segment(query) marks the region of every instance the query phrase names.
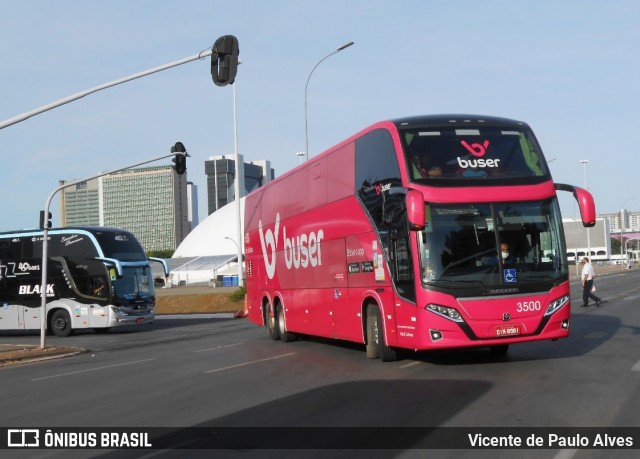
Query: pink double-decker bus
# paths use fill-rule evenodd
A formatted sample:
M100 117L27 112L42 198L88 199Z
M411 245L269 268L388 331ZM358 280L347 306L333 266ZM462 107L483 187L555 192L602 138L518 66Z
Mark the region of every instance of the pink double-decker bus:
M530 127L524 122L495 117L462 115L433 115L378 122L248 195L245 206L245 237L247 304L250 320L266 327L272 339L290 341L303 334L363 343L368 357L390 361L397 358L397 349L422 350L485 346L498 353L507 353L509 344L568 337L570 326L569 272L563 230L556 190L573 191L585 226L594 226L596 216L592 194L581 188L554 183L541 149Z

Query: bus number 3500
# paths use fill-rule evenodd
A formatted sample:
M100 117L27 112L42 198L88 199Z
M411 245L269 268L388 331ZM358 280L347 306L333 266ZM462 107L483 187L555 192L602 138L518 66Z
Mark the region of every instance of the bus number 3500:
M517 312L529 312L540 311L541 309L541 302L539 301L526 301L524 302L518 302L517 305Z

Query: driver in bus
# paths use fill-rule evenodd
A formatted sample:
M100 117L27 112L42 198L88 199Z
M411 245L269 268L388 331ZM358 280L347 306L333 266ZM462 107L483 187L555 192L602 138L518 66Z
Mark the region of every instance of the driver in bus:
M106 296L104 279L102 277L98 277L94 279L94 281L93 296L100 297L104 297Z
M500 245L500 255L502 262L504 266L514 266L516 262L516 259L510 251L510 247L508 243L502 242Z
M427 163L426 158L418 154L412 154L412 169L414 178L438 177L442 175L442 172L439 166L430 167Z

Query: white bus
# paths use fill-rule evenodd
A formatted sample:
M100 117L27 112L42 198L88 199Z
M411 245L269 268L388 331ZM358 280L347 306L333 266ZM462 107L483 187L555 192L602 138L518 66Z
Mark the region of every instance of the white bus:
M155 319L155 292L150 263L140 244L131 233L120 229L103 227L68 227L48 230L48 262L46 290L46 326L48 331L58 336L68 336L76 329L91 328L98 332L105 332L113 327L132 324L149 324ZM24 230L13 232L0 233L0 330L19 330L40 329L43 230ZM167 276L167 267L163 264Z

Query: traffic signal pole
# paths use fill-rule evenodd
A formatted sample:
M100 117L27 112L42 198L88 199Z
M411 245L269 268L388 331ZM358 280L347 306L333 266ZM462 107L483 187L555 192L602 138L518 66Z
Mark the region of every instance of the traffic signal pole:
M0 122L0 129L7 127L25 120L36 115L74 101L96 92L136 79L193 61L203 59L211 55L214 50L208 49L196 55L188 57L160 66L109 82L69 96L7 120Z

